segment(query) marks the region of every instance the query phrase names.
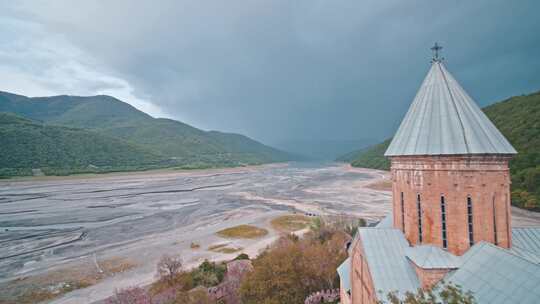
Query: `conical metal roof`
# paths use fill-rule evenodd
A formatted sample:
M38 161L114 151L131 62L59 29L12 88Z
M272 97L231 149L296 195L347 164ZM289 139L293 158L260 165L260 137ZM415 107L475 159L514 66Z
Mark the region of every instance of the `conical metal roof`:
M434 60L431 67L407 113L386 152L384 156L431 155L499 154L516 154L517 152L447 70L441 60Z

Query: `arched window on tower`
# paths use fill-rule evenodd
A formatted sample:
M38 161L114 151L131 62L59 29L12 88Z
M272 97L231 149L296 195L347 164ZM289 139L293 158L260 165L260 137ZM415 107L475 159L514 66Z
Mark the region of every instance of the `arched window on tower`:
M405 232L405 222L404 205L404 194L405 193L401 192L401 214L402 230L404 234Z
M418 239L419 243L422 243L422 214L421 203L421 199L420 194L417 194L417 202L418 220Z
M447 238L446 211L445 197L442 194L441 196L441 200L440 204L441 208L441 214L442 232L442 236L443 248L446 249L447 247Z
M473 246L474 244L473 217L473 213L472 200L470 196L467 196L467 210L468 226L469 242L470 246Z

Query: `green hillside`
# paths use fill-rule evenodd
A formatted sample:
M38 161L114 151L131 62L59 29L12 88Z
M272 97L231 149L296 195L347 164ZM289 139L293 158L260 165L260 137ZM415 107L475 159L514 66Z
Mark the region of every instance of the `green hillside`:
M533 94L513 97L504 101L489 106L483 109L486 114L512 144L519 153L510 161L510 168L512 180L512 203L521 206L529 208L540 208L540 91Z
M390 170L390 162L384 155L384 153L390 144L391 138L380 143L367 148L351 152L336 159L336 161L346 162L350 164L355 167L369 168L383 170Z
M0 112L10 112L33 120L37 120L52 124L68 125L69 126L83 128L105 128L152 119L152 117L138 110L130 105L112 97L103 95L83 97L77 96L69 96L63 95L59 96L30 98L23 96L0 91Z
M149 154L159 156L161 164L165 158L169 164L186 168L203 168L259 164L289 160L290 155L262 144L242 135L217 132L213 131L207 132L177 121L169 119L154 118L119 100L112 97L103 95L86 97L70 96L59 96L30 98L23 96L0 91L0 112L9 112L45 124L42 126L58 126L83 129L97 135L123 142ZM27 162L15 163L20 168ZM63 167L70 167L67 163Z
M512 203L519 206L529 208L540 208L540 91L534 94L513 97L486 107L483 110L490 119L511 143L519 153L510 162L510 167L512 179ZM389 170L389 164L383 155L390 142L390 139L377 145L360 151L353 157L349 155L350 162L353 166Z
M33 168L40 169L47 175L52 175L79 172L105 172L113 170L131 170L164 166L166 163L165 158L127 142L94 132L80 129L58 126L50 126L8 113L0 113L0 176L25 175L30 175Z

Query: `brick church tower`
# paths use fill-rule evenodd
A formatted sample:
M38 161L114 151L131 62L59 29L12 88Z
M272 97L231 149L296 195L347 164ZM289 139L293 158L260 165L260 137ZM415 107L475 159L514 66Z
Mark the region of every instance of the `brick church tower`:
M508 161L517 152L491 122L447 70L438 54L441 47L436 44L433 49L435 53L431 68L385 154L391 161L391 168L393 187L393 227L401 230L411 245L430 244L441 247L456 255L463 255L475 242L484 241L506 248L511 247L510 190L510 180Z
M450 284L460 286L480 304L509 303L539 303L540 293L536 287L540 285L540 227L511 227L509 159L517 152L484 114L447 70L438 54L441 48L435 43L435 54L429 71L385 154L391 161L393 211L375 226L358 228L349 248L349 256L337 269L340 279L340 303L349 304L393 303L388 296L404 301L409 293L416 293L419 289L428 290ZM441 290L435 290L436 296Z

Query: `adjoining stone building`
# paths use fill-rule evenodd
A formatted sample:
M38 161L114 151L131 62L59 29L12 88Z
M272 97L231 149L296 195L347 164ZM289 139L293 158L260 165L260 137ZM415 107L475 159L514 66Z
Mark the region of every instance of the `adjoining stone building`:
M438 55L439 45L434 45L435 54L429 71L385 154L391 161L393 212L375 228L360 228L351 245L348 258L338 269L341 282L341 302L354 304L384 302L388 293L393 292L402 297L407 292L415 292L420 288L429 289L443 280L455 284L472 293L478 303L540 303L540 232L540 228L513 228L511 222L509 161L516 151L451 75Z

